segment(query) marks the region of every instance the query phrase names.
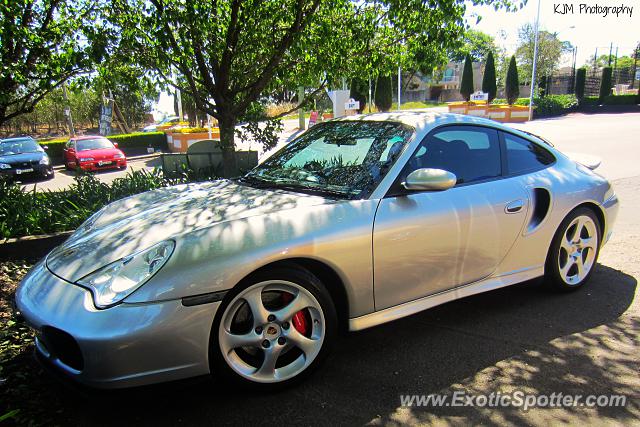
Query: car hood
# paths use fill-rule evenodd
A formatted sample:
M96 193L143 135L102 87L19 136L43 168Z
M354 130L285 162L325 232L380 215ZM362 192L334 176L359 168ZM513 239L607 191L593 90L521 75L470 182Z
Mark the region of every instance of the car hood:
M28 162L34 161L38 161L43 158L46 154L42 152L29 152L27 153L23 153L10 155L6 155L0 156L0 163L12 164Z
M146 192L111 203L88 220L64 243L52 251L47 258L47 267L61 278L73 282L102 267L123 257L144 249L158 242L171 238L176 239L179 248L179 237L195 230L212 226L227 221L279 211L328 203L330 199L297 193L259 189L237 184L231 181L225 180L206 183L174 186Z
M96 159L102 159L106 158L111 159L114 155L122 153L119 149L115 148L107 148L103 149L97 149L77 151L75 155L79 158L92 157Z

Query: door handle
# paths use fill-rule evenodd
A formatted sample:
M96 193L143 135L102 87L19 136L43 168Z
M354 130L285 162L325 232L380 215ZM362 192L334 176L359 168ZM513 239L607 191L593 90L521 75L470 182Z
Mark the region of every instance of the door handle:
M516 200L509 203L505 206L505 213L510 214L516 213L520 211L524 206L524 202L521 198Z

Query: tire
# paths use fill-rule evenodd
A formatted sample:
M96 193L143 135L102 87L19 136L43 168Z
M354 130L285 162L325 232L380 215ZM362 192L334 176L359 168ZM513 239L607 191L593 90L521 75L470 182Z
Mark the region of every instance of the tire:
M590 278L596 266L601 242L601 226L597 217L591 209L584 207L580 207L571 212L562 222L555 234L547 256L545 267L545 283L553 289L560 291L573 291L582 287Z
M226 295L214 319L210 342L210 369L213 374L241 387L263 391L279 389L290 386L304 379L318 367L330 352L337 335L337 315L332 299L320 280L307 270L296 266L279 268L254 274L239 284Z

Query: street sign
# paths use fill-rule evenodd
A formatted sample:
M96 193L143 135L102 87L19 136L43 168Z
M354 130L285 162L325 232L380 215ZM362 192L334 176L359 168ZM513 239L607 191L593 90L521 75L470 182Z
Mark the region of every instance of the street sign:
M345 110L359 110L360 108L360 102L355 100L352 98L350 98L345 104Z
M485 93L481 91L478 91L471 94L470 99L472 101L488 101L488 93Z
M106 104L102 104L100 119L99 127L99 131L100 135L105 136L111 134L112 114L112 106L110 100Z

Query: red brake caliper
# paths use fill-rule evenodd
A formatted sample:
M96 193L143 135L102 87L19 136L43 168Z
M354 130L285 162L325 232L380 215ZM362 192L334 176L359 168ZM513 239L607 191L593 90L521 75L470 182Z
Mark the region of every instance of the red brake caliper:
M309 325L306 317L304 314L303 310L302 310L295 313L292 318L292 322L295 329L300 333L306 336L308 332ZM282 295L282 299L285 304L289 303L293 299L293 295L284 291L281 295Z

